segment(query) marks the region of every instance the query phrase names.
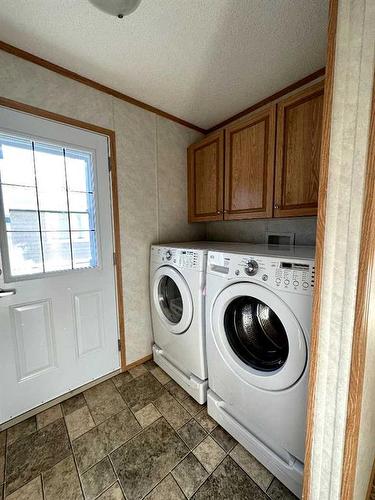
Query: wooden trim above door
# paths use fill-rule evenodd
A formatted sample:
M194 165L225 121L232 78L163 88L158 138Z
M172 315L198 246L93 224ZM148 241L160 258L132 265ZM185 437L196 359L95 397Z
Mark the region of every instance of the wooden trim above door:
M310 499L311 465L312 455L316 381L317 377L317 369L321 299L324 243L328 178L331 124L336 43L336 34L338 7L338 0L330 0L329 11L328 40L326 74L323 111L322 140L320 170L317 223L315 267L315 284L313 302L312 325L310 347L310 368L307 405L307 422L303 490L302 498L306 500Z
M58 114L19 102L5 98L0 96L0 106L7 107L12 109L44 118L101 134L108 137L110 144L111 158L110 156L111 178L112 202L112 208L114 232L114 244L116 256L116 284L118 316L119 332L121 347L120 354L122 371L127 370L126 361L125 336L125 324L124 313L123 290L121 258L120 228L118 194L116 160L116 146L115 133L113 130L105 128Z

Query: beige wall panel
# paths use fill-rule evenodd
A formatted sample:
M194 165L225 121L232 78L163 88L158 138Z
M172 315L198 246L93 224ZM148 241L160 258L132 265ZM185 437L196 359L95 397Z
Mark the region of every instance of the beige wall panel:
M116 134L118 171L118 182L120 217L123 285L124 283L126 348L127 364L131 363L151 352L152 334L150 314L148 285L149 281L149 249L151 244L157 241L157 220L156 163L155 154L156 148L155 115L127 103L116 101L114 108L114 118Z
M205 223L188 224L187 203L187 176L186 151L188 146L199 139L203 135L178 124L157 116L157 154L158 176L158 198L159 220L159 242L168 242L190 240L201 240L206 238Z
M207 239L218 241L234 241L265 244L266 232L283 233L295 233L295 244L300 245L314 245L316 233L316 217L300 217L302 218L280 219L264 219L260 220L211 222L207 223Z
M23 103L107 128L113 129L112 97L53 72L4 52L0 50L0 95Z

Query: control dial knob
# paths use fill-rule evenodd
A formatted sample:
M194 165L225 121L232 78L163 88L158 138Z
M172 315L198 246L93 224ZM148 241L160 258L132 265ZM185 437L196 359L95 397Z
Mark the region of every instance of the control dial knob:
M244 269L246 274L249 276L251 276L255 275L258 271L258 263L254 260L249 260L247 264Z
M167 260L169 260L167 261L171 260L172 256L172 252L169 250L168 250L165 255Z

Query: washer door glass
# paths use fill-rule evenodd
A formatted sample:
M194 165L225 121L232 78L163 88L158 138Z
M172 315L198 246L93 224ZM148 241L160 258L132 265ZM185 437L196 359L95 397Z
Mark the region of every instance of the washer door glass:
M188 283L182 274L173 267L166 265L157 269L151 279L152 299L152 314L156 313L158 318L169 333L182 334L189 328L193 318L193 302Z
M163 276L160 281L158 287L158 296L159 302L161 309L168 320L173 323L176 324L180 322L183 314L183 302L181 294L179 289L176 283L171 277L167 276Z
M272 371L280 369L287 360L289 349L288 337L282 323L276 313L266 304L260 300L251 296L240 296L233 300L227 307L224 316L224 328L227 339L231 347L237 356L245 363L254 369L264 371Z

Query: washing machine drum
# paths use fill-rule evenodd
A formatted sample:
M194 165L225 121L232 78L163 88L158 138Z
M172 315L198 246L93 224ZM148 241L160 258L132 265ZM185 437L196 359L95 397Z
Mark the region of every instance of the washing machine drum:
M163 312L169 321L175 324L179 323L181 321L183 310L183 304L181 292L175 282L171 277L167 276L163 276L160 281L158 286L158 290L159 300L160 306Z
M238 376L248 383L262 389L274 391L285 390L296 382L303 375L307 362L307 347L305 335L293 311L293 302L288 304L277 294L261 285L249 282L239 282L226 287L219 293L214 302L210 314L211 334L222 357Z
M288 337L284 327L276 313L269 306L258 299L248 296L243 296L237 298L230 303L225 311L224 320L224 327L228 342L235 353L243 362L255 369L265 371L273 371L282 367L287 359L289 350Z

